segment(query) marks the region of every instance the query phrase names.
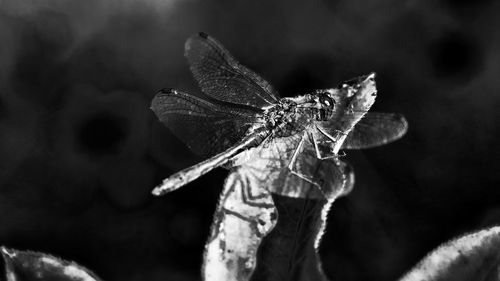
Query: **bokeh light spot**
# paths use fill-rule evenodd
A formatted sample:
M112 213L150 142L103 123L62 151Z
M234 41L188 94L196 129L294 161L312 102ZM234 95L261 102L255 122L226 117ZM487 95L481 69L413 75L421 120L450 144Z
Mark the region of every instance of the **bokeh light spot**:
M430 44L428 51L429 57L434 71L437 76L447 78L458 78L467 80L477 74L483 61L483 55L482 51L473 39L460 32L447 32Z
M6 106L4 101L2 97L0 95L0 120L5 118L7 114L7 106Z
M285 84L283 92L284 95L294 95L299 92L315 89L329 87L331 86L331 78L333 70L333 66L335 65L330 57L320 54L308 54L299 58L296 64L285 77L286 84Z
M445 3L449 8L458 12L470 14L471 13L477 12L491 5L494 1L490 0L445 0Z
M116 153L119 149L121 144L128 135L128 129L129 125L127 119L105 113L101 113L85 121L79 129L78 138L81 147L88 152L102 154Z

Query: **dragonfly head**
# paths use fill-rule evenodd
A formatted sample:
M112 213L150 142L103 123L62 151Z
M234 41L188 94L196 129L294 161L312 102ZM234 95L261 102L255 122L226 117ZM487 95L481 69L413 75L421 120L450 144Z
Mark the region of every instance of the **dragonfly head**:
M315 119L321 121L329 120L336 107L336 101L335 99L328 90L324 91L318 91L316 94L312 95L312 102L313 106L311 106L314 110Z

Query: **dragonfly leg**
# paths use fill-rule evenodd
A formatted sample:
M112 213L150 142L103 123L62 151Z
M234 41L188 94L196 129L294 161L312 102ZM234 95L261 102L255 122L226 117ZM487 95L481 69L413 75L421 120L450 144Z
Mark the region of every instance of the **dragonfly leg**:
M319 127L316 128L321 134L317 135L311 131L310 136L314 145L315 150L317 158L321 160L328 159L336 158L339 156L335 147L339 145L337 143L346 137L346 133L339 130L335 130L335 135L330 134Z
M303 174L299 171L297 171L295 167L296 167L298 156L306 139L308 135L305 131L300 141L292 155L292 157L287 167L290 171L293 174L307 182L311 183L312 184L318 188L323 194L324 196L324 193L320 184L313 179Z
M314 133L310 133L310 137L312 140L313 145L315 150L316 156L318 159L322 160L326 159L335 158L336 156L337 155L330 150L332 149L328 149L326 157L322 155L326 153L324 152L322 152L319 146L320 144L320 142L316 137Z

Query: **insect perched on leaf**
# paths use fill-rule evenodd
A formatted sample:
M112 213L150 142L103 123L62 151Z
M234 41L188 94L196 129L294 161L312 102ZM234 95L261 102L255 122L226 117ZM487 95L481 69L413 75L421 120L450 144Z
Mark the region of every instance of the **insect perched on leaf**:
M401 115L385 113L367 113L376 98L375 73L366 75L344 83L335 88L314 91L300 96L280 98L270 84L253 72L240 64L213 38L203 32L188 39L185 46L185 53L194 76L205 95L193 95L170 89L160 91L152 101L152 109L162 122L197 154L204 156L207 160L174 174L153 190L154 195L161 195L175 190L219 166L231 167L231 172L225 182L215 214L211 232L205 248L203 271L204 280L250 280L257 265L257 254L262 241L276 225L280 214L285 220L290 213L279 214L272 194L301 199L305 202L316 202L313 206L322 206L320 219L309 217L317 212L301 212L299 217L290 217L288 221L296 221L299 226L304 221L319 222L311 233L315 233L314 248L318 249L329 207L336 198L349 192L354 184L353 168L338 158L339 149L359 149L381 145L400 138L407 131L407 122ZM283 255L276 261L283 265L299 264L293 256ZM290 241L303 242L296 232ZM286 266L287 275L295 271Z
M338 175L327 173L318 168L321 163L337 163L339 149L361 149L380 145L399 139L407 131L407 123L403 116L390 113L368 113L377 95L374 73L348 81L335 88L314 91L300 96L280 98L271 85L255 73L239 63L213 38L203 32L189 38L185 45L185 52L190 68L205 95L194 95L171 89L161 90L153 99L151 108L162 122L197 154L205 156L207 160L174 174L153 190L154 195L161 195L177 189L221 165L253 167L264 185L273 192L292 197L304 197L308 194L324 193L324 189L345 172L338 168ZM309 186L316 190L302 189Z

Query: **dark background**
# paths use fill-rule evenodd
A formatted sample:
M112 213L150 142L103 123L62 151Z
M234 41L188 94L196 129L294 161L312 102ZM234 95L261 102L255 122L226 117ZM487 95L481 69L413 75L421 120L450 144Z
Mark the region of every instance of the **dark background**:
M355 168L357 183L353 192L333 205L321 250L325 270L332 280L395 280L434 247L455 236L500 222L499 148L500 126L500 2L491 0L389 1L362 0L350 1L263 1L139 0L36 1L0 0L0 244L10 247L48 252L80 263L92 269L105 280L198 280L203 248L217 200L227 171L219 169L176 192L161 198L153 198L149 191L166 176L199 160L157 120L149 109L150 100L159 88L172 87L193 92L198 91L182 53L187 36L203 30L219 40L242 62L270 81L284 97L312 89L334 86L344 80L376 70L379 94L373 110L404 113L409 122L410 130L402 140L386 146L363 151L351 151L346 158Z

